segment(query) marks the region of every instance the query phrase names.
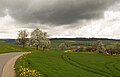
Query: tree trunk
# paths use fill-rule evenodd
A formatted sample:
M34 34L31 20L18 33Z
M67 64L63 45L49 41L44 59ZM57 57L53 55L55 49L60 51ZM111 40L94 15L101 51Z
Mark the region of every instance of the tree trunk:
M43 47L43 51L45 51L45 47Z
M37 46L37 51L39 47L37 44L36 48Z
M23 45L23 49L25 47L24 43Z

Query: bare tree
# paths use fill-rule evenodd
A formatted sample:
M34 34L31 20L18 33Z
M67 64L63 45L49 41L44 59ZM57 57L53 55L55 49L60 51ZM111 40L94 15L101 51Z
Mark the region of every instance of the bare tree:
M19 30L17 41L18 43L23 45L23 47L25 47L25 43L26 44L28 40L27 36L28 38L28 32L25 30L21 30L20 32Z
M31 43L34 47L35 45L38 50L39 47L43 48L44 51L45 49L46 48L50 45L50 40L49 42L48 36L46 32L41 32L43 31L37 28L31 33Z

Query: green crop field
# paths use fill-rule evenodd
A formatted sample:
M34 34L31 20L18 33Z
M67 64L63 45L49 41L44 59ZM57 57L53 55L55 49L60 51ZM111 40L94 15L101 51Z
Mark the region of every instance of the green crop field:
M13 44L7 43L3 41L0 41L0 55L2 53L15 52L25 52L30 51L35 49L33 48L27 47L23 48L22 46L18 46Z
M100 54L96 53L85 52L73 53L63 52L63 50L49 50L45 51L35 51L30 54L24 56L19 58L16 63L16 69L17 77L49 77L120 77L120 56L118 55L112 55L114 56ZM29 75L26 71L32 70L31 71L35 69L37 73L36 74L32 74L35 76L31 76L32 72ZM37 76L37 74L39 71L40 76ZM24 74L28 75L26 76L24 76ZM24 71L21 71L23 69ZM26 70L24 69L27 68ZM22 67L22 69L20 68ZM25 72L27 73L23 73Z

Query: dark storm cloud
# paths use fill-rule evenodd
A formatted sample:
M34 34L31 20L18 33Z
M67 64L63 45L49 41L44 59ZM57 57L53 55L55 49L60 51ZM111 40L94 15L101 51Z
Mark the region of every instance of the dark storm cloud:
M97 19L103 17L103 13L107 8L113 4L115 4L113 3L119 0L1 0L0 2L0 6L1 10L3 8L7 8L9 11L10 15L20 22L25 23L37 23L48 24L59 25L75 23L77 20L88 19L86 20L93 19ZM1 5L1 4L5 4L3 5ZM1 12L0 14L2 14Z

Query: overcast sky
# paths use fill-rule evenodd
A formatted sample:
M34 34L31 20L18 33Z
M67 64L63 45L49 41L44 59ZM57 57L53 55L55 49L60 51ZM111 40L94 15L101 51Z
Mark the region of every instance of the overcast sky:
M47 33L51 36L49 37L90 37L107 38L111 38L120 39L120 0L0 0L0 38L17 38L17 34L19 30L22 30L27 29L29 33L30 32L34 30L32 29L39 28L44 31L49 32Z

